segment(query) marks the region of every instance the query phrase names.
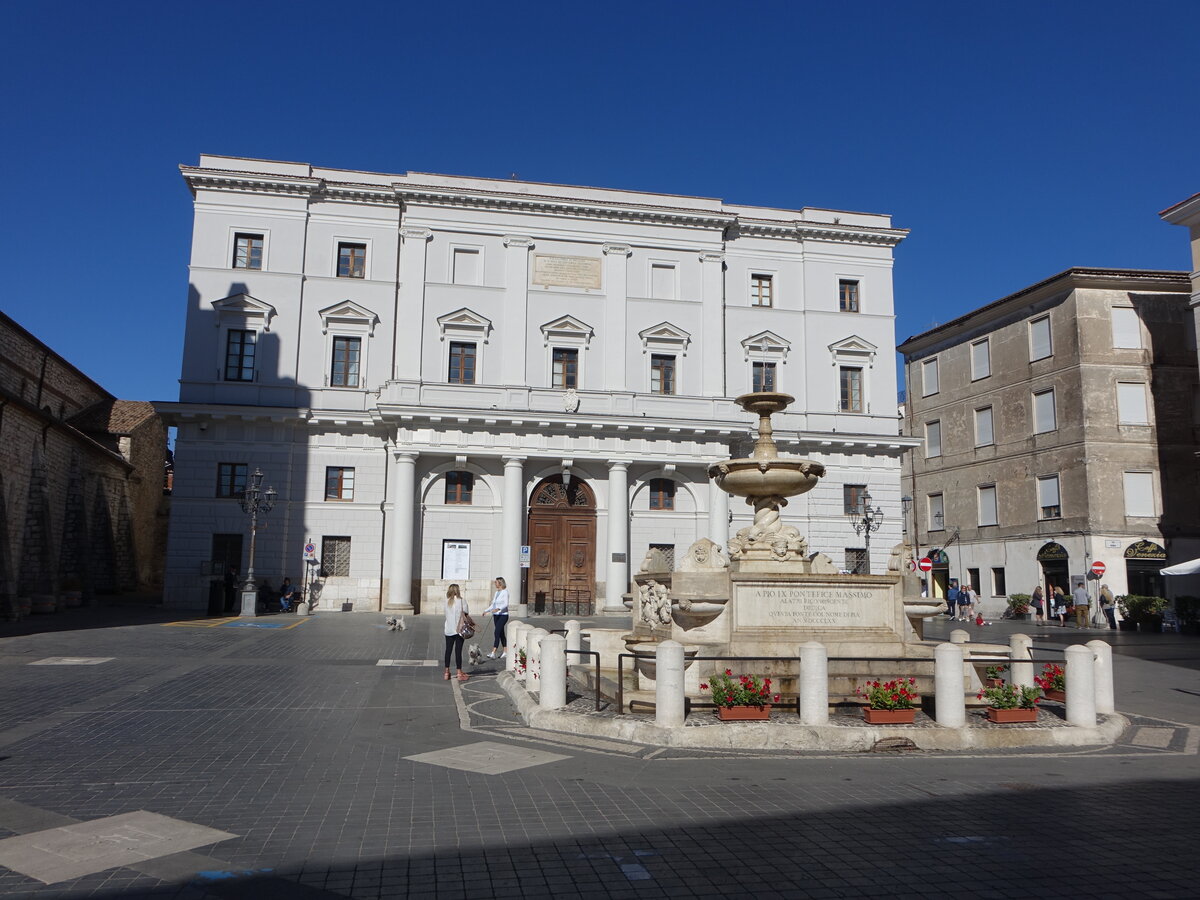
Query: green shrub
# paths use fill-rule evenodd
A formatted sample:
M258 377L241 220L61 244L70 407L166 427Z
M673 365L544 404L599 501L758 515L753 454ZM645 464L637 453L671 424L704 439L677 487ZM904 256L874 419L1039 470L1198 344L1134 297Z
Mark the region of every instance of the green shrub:
M1013 593L1008 596L1008 606L1015 614L1024 614L1030 611L1030 594Z
M1162 614L1163 610L1167 607L1168 602L1165 598L1128 594L1116 598L1121 610L1123 617L1137 621Z

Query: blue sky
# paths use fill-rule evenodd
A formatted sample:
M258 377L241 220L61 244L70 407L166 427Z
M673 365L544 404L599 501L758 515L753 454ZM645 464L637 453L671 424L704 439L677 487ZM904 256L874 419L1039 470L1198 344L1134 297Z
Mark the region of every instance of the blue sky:
M895 275L898 341L1073 265L1188 269L1186 233L1159 220L1156 212L1200 190L1195 36L1200 30L1200 5L1194 2L1090 3L621 3L298 3L39 3L7 6L0 42L0 83L5 86L4 190L0 193L0 307L119 397L173 400L177 395L191 221L190 197L175 167L208 152L385 171L430 171L713 196L733 202L797 208L807 205L889 213L913 234L898 248Z

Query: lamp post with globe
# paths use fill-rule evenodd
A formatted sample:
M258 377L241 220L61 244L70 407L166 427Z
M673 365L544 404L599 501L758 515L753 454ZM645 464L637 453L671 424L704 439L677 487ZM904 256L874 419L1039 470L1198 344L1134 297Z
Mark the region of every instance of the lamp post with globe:
M870 549L870 535L879 529L884 518L884 514L880 506L871 509L871 495L865 490L851 511L847 511L847 516L856 533L863 536L865 544L865 572L855 574L871 574Z
M254 574L254 562L258 515L265 515L272 509L278 493L272 488L262 489L263 473L257 468L251 476L246 488L239 500L242 510L250 516L250 538L247 577L242 589L241 616L257 616L257 590Z

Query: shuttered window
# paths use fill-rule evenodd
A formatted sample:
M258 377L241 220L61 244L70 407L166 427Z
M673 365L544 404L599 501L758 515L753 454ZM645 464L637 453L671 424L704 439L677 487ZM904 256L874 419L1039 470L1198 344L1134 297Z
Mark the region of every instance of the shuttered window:
M1120 424L1141 425L1149 424L1146 396L1146 385L1140 382L1135 383L1117 383L1118 419Z
M1030 322L1030 357L1031 361L1043 359L1052 355L1052 348L1050 322L1049 316L1044 316Z
M1142 347L1140 322L1136 310L1131 307L1113 307L1111 313L1113 348L1123 348L1138 349Z

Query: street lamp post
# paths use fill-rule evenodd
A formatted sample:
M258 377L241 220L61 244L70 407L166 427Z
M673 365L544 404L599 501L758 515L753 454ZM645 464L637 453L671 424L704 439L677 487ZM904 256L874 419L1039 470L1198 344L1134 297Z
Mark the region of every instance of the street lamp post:
M239 501L243 511L250 516L250 539L247 577L242 589L241 616L257 616L257 588L254 575L254 562L258 515L267 515L272 508L278 493L270 486L264 491L261 486L264 475L257 467L255 471L250 477L249 482Z
M863 535L865 544L866 566L866 574L871 574L870 548L870 534L880 529L884 516L882 509L878 506L871 510L871 496L868 491L864 491L855 507L847 515L856 533Z

